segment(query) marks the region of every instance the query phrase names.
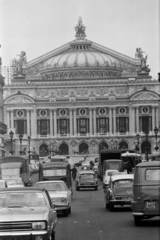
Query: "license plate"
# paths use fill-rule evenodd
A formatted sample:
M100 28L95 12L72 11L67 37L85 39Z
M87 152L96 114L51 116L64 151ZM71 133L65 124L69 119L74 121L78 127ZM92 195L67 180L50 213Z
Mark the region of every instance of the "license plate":
M146 209L151 210L156 209L156 202L146 202Z

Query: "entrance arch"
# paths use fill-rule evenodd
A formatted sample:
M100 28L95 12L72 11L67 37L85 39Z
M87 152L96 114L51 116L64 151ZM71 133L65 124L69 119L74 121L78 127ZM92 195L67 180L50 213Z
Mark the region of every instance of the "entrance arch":
M50 155L49 154L48 145L44 143L40 145L39 150L39 156L42 157Z
M107 150L108 148L108 144L105 142L101 142L99 145L99 152L102 150Z
M121 150L125 149L128 149L128 144L124 141L123 141L119 143L119 149L123 149Z
M59 147L59 155L69 155L69 149L67 144L66 143L62 143Z
M88 153L89 150L88 145L89 144L87 144L83 142L83 144L82 142L79 146L79 152L80 154L84 154Z
M149 141L144 141L141 145L141 153L144 154L147 152L149 154L151 154L151 145Z

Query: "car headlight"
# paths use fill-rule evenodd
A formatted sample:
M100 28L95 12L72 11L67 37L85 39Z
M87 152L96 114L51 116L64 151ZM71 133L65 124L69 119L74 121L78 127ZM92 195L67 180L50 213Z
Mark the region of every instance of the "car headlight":
M67 204L68 202L67 198L61 198L61 202Z
M35 230L42 230L46 229L46 223L44 222L33 222L32 225L32 229Z

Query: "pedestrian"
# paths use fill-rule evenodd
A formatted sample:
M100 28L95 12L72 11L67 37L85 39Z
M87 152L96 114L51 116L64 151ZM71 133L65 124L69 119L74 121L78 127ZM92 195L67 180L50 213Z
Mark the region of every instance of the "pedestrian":
M127 172L128 174L132 173L132 168L131 164L129 160L127 160Z
M72 170L71 169L72 175L72 177L73 181L74 181L77 175L77 170L75 166L75 164Z

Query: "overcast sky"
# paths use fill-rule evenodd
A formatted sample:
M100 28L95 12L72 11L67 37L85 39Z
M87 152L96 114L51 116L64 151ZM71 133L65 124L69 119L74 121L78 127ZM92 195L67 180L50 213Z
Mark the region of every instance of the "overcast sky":
M65 44L75 39L75 30L74 28L78 22L79 16L82 17L83 23L86 27L86 31L87 39L126 55L134 58L136 48L140 46L145 53L144 55L148 55L148 63L151 69L151 76L156 77L158 72L160 72L160 61L159 56L160 52L159 47L159 9L159 0L0 0L0 43L1 45L0 54L3 66L9 65L11 59L16 58L21 51L26 51L28 61L32 60Z

